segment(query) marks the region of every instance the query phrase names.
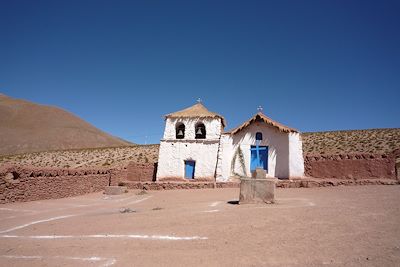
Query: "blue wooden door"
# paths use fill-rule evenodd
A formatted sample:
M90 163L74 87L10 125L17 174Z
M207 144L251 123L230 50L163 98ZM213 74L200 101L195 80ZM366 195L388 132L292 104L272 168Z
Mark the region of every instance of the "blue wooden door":
M266 146L260 146L258 147L259 153L259 160L258 162L257 155L257 146L251 146L251 155L250 166L250 170L253 171L259 166L262 166L264 170L268 171L268 147Z
M195 166L195 161L185 161L185 178L188 179L192 179L194 178Z

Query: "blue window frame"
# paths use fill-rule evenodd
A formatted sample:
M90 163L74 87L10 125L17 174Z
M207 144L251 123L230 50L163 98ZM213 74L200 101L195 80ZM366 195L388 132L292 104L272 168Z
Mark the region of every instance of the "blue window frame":
M251 155L250 166L250 170L253 171L258 167L263 167L264 170L268 171L268 146L251 146ZM259 154L259 158L258 160L257 154L257 150L258 149Z

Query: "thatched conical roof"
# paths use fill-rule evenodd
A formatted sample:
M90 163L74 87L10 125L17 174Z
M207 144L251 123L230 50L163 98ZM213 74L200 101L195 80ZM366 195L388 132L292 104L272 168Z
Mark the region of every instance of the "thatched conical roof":
M226 123L224 117L216 113L210 111L201 103L197 103L197 104L182 110L165 115L165 118L220 118L224 127L226 126Z
M298 132L298 130L286 126L282 124L271 119L261 112L259 112L256 114L251 118L239 126L231 130L226 132L227 133L231 134L235 134L240 131L247 127L254 122L260 121L277 128L279 131L287 133L294 132Z

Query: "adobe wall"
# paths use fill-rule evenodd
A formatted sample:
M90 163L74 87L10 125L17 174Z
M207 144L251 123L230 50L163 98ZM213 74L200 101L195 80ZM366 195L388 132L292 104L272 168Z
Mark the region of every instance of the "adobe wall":
M139 182L152 182L155 177L156 165L152 163L140 163L130 162L127 167L120 169L70 169L48 168L39 168L28 166L4 165L0 167L0 203L32 201L36 200L61 198L74 196L101 191L108 185L119 185L122 181Z
M130 162L127 167L125 171L125 177L121 176L120 178L125 178L124 180L130 181L141 182L148 182L155 181L156 164L152 163L142 163Z
M60 169L42 169L25 167L11 166L0 168L0 203L28 201L60 198L80 195L104 190L105 186L109 185L109 182L116 183L116 177L111 170L106 170L82 169L78 170Z
M373 179L377 178L386 179L396 179L395 160L396 156L392 154L388 155L374 154L343 154L341 155L328 155L306 156L305 159L305 174L310 177L321 178L353 179Z

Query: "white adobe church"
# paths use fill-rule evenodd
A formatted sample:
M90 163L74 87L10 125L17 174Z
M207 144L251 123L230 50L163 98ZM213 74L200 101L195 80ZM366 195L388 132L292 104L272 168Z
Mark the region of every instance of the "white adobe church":
M159 158L157 172L157 181L166 180L182 180L226 182L238 177L251 176L251 172L257 167L263 167L267 172L267 176L284 179L304 176L304 163L301 138L298 131L283 125L271 119L262 113L261 110L246 122L230 131L224 131L226 124L224 117L208 110L201 102L183 110L165 115L166 124L163 137L160 142Z

